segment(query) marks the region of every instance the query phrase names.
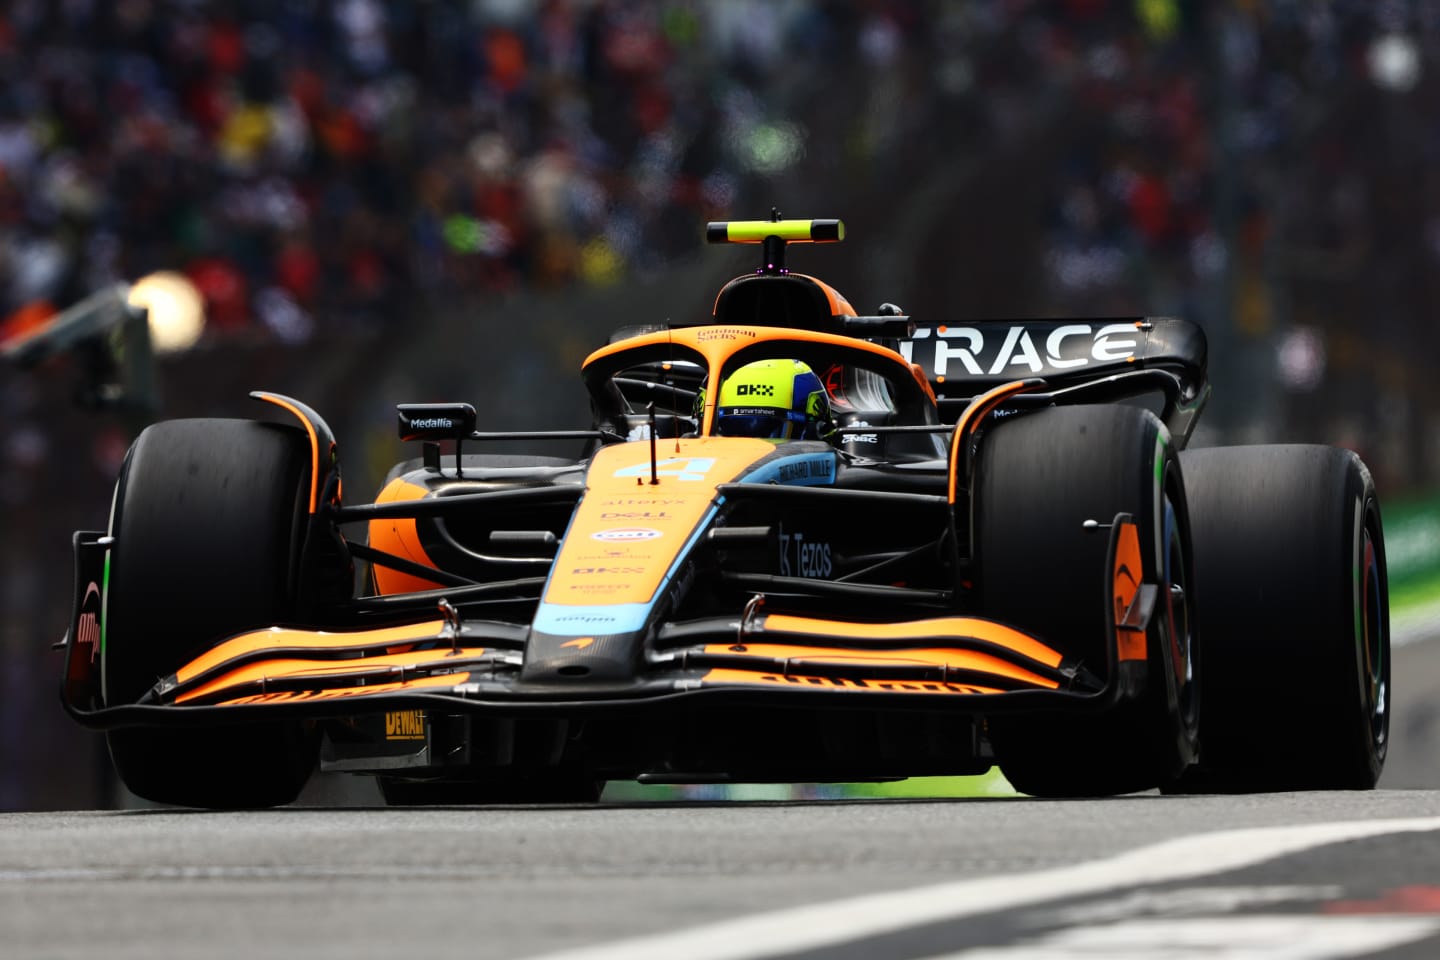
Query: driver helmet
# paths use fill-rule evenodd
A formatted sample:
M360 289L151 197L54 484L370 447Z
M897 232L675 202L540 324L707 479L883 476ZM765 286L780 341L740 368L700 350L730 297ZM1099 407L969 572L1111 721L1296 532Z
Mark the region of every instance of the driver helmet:
M774 359L754 362L741 367L723 381L719 390L714 433L723 436L741 436L778 440L823 439L832 429L829 397L821 380L806 363L792 359Z

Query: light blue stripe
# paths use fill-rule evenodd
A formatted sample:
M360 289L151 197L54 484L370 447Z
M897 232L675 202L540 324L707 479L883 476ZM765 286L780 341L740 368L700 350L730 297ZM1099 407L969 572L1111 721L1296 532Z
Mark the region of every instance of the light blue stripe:
M834 484L837 455L832 452L791 455L767 462L759 468L741 479L740 483L775 483L784 485L820 486Z
M654 601L642 603L574 606L542 602L533 623L532 629L549 634L573 636L635 632L643 628Z
M717 511L720 499L703 516L661 580L650 600L642 603L573 605L541 602L532 624L532 629L555 635L578 636L639 631L644 627L652 609L711 522Z

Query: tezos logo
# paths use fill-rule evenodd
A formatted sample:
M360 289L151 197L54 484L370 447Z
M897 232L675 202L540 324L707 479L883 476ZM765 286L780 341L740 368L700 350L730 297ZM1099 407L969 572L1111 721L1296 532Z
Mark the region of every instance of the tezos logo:
M823 579L830 577L833 569L832 548L830 543L822 541L807 541L802 533L786 533L782 525L779 536L779 563L781 575Z
M624 527L601 530L591 534L591 539L604 542L626 542L651 540L663 536L660 531L648 528L632 527Z

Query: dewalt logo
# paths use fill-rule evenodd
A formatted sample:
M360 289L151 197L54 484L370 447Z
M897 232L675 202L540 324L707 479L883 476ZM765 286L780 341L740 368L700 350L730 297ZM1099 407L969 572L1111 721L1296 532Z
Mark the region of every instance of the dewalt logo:
M423 710L408 710L387 712L385 718L386 740L425 740L425 727Z

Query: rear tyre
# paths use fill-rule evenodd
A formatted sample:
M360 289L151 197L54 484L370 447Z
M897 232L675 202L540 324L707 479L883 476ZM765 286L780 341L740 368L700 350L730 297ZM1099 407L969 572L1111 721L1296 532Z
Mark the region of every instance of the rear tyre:
M1044 797L1113 795L1158 787L1172 782L1195 758L1198 734L1198 652L1190 622L1192 564L1185 482L1165 426L1150 412L1123 404L1051 408L1000 423L980 441L973 492L979 599L983 615L1029 631L1103 677L1108 669L1107 596L1102 589L1109 530L1085 530L1086 519L1108 524L1119 511L1133 515L1145 560L1144 581L1162 587L1148 634L1143 691L1102 714L1001 714L990 717L988 730L1001 770L1018 791Z
M205 647L221 637L293 618L300 542L307 503L310 458L307 443L297 430L242 420L193 419L161 422L144 430L128 454L117 485L109 530L115 541L110 558L102 667L103 694L108 705L131 703ZM318 740L308 726L294 721L198 728L123 728L106 734L112 760L123 783L136 795L158 803L211 808L265 807L293 801L315 765Z
M1388 599L1383 533L1374 483L1361 459L1351 451L1316 445L1268 445L1194 450L1182 454L1194 530L1196 569L1205 600L1196 617L1206 639L1207 695L1200 766L1180 782L1179 789L1194 792L1235 792L1373 788L1381 772L1387 751L1390 713L1390 665Z

